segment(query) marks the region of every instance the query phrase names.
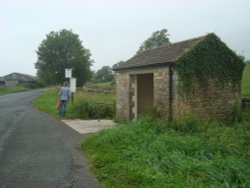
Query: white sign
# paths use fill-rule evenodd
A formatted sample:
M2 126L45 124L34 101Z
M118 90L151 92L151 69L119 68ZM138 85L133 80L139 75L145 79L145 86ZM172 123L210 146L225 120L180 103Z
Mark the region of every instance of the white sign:
M70 78L70 89L71 93L75 93L76 91L76 78Z
M72 76L72 69L65 69L65 78L71 78Z

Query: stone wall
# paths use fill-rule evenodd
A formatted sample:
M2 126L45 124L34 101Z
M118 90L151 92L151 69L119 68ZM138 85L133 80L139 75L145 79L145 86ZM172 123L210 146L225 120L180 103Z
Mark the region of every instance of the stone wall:
M154 72L154 106L155 106L158 113L159 114L162 116L168 116L169 114L169 74L169 68L167 67L168 68L156 69Z
M187 116L188 114L192 114L200 118L207 119L211 119L215 118L218 119L223 120L227 119L230 115L232 108L235 104L240 104L240 88L239 86L235 88L230 84L223 87L216 82L212 80L210 80L208 85L205 91L199 87L199 84L194 79L193 84L193 88L188 95L185 94L181 91L178 76L175 71L173 82L174 88L173 86L174 91L173 108L173 116L179 118Z
M130 118L130 102L131 104L130 97L130 93L129 95L130 89L130 75L127 73L116 73L115 78L116 76L116 118L120 119L121 120L129 120Z
M136 99L137 91L136 92L137 88L137 82L136 75L130 75L130 84L129 89L130 87L129 96L129 111L130 119L136 119L137 117L136 113L137 107Z

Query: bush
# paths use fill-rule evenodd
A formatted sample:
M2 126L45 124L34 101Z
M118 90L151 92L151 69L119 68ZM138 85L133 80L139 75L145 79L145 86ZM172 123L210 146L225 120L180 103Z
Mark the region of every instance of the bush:
M74 105L72 110L75 112L75 116L76 116L83 119L103 119L108 118L112 119L113 118L115 113L115 109L114 104L97 103L89 102L81 100L78 104Z
M83 97L79 97L77 102L74 102L74 104L70 104L69 107L68 112L66 117L71 118L91 119L104 119L108 118L112 119L114 117L115 113L115 104L111 103L103 103L95 102L91 100L87 100Z
M97 103L87 102L86 105L86 110L88 114L89 118L97 119L102 118L111 118L111 120L114 116L115 112L115 105L113 104Z

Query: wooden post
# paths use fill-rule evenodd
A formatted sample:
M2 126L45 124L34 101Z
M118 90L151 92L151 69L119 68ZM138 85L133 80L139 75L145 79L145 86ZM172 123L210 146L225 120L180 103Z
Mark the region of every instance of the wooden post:
M74 93L71 93L71 102L74 103Z

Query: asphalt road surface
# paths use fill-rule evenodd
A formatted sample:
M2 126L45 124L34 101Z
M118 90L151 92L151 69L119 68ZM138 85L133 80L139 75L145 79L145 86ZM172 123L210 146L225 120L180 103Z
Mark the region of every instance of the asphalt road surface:
M88 170L87 163L85 159L82 155L79 149L80 148L79 143L83 136L59 121L42 112L40 112L32 108L32 102L38 95L42 93L42 90L37 90L33 91L11 94L0 96L0 188L66 188L71 187L76 188L87 187L85 188L99 187L97 182L93 175Z

